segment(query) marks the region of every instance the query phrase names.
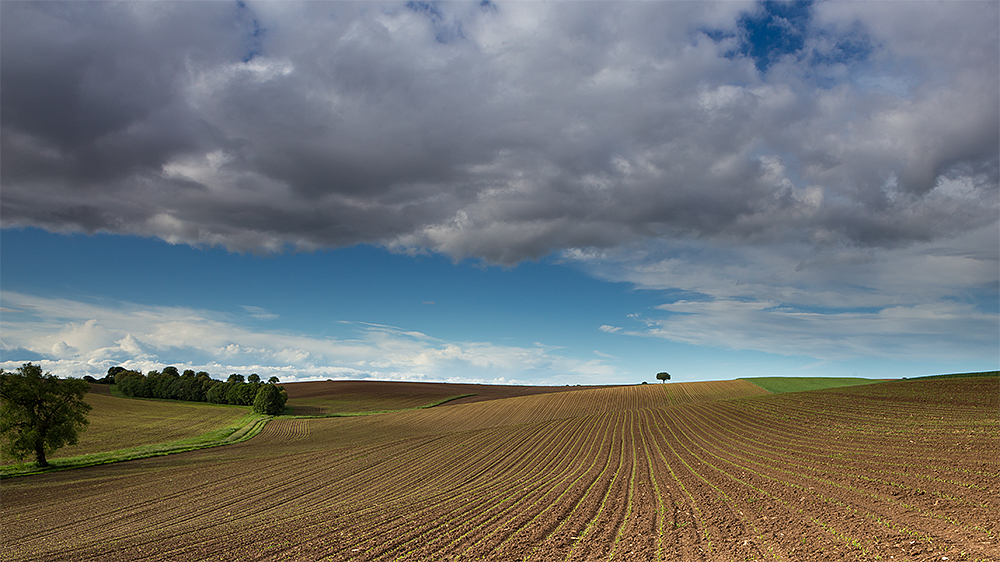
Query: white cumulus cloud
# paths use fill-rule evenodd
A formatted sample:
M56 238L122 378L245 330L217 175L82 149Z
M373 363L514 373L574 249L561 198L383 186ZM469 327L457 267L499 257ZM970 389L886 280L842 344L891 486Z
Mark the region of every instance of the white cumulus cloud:
M427 335L390 326L356 323L357 338L349 339L323 338L299 334L250 330L219 313L185 308L142 306L128 303L94 304L5 292L1 294L7 308L31 311L31 318L3 317L4 351L0 365L10 370L31 359L60 376L101 375L114 365L145 371L172 364L181 369L205 370L222 379L231 373L274 375L287 382L333 378L467 382L498 382L533 384L598 381L618 372L603 360L582 360L566 357L545 346L519 347L498 345L489 342L443 341Z

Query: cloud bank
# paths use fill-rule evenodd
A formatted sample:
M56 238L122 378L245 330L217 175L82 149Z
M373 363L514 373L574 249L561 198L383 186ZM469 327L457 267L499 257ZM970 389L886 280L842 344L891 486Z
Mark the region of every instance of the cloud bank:
M261 3L10 3L3 5L2 66L3 219L5 226L34 225L58 231L115 232L255 252L342 246L365 242L511 264L569 248L607 248L647 238L696 238L727 244L797 240L816 246L893 247L946 237L997 221L998 97L996 3L819 3L782 16L777 7L740 3Z
M655 248L575 253L568 257L596 277L665 293L667 301L655 309L620 319L623 325L600 325L600 331L651 337L708 347L750 350L835 361L864 357L901 361L933 360L958 363L974 361L986 368L996 365L1000 332L997 311L998 277L997 229L990 225L954 239L880 251L817 250L801 244L720 250L702 242L664 243Z
M611 318L601 331L784 353L803 348L791 333L815 333L806 347L824 358L879 348L884 336L957 333L995 357L997 316L1000 155L1000 45L997 2L764 2L486 2L306 3L204 2L67 3L3 2L0 77L5 85L0 113L0 218L4 227L35 226L58 232L103 232L158 237L169 242L264 254L372 244L403 252L429 251L505 265L553 255L604 278L685 294L665 304L646 330L618 330ZM845 320L871 336L858 345L844 342L849 330L826 329Z
M359 379L500 384L565 384L596 383L619 374L616 369L603 360L581 360L560 355L559 350L539 343L532 347L513 347L473 341L444 341L425 334L383 325L351 323L358 337L350 339L312 336L290 332L250 330L238 324L238 320L217 312L176 307L145 306L119 302L87 302L3 292L4 320L18 329L5 331L0 346L4 359L0 366L11 371L27 360L65 377L99 376L116 364L145 372L172 364L181 369L203 370L223 380L231 373L277 376L284 382L330 379Z

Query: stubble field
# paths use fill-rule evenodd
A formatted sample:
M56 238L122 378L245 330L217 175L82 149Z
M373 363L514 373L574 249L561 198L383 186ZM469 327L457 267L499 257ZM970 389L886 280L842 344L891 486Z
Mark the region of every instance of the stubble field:
M897 381L863 386L773 395L746 381L634 386L564 391L362 417L274 420L258 436L242 444L143 460L3 481L1 553L5 560L684 560L999 560L1000 378L979 377Z

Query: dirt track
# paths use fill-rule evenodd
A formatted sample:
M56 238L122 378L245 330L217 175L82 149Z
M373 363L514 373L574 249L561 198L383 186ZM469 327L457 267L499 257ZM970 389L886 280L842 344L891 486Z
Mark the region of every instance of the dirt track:
M3 482L2 555L5 560L233 560L919 560L1000 560L998 422L1000 391L997 377L898 382L806 393L711 400L722 386L688 389L683 400L654 385L540 395L363 418L283 420L269 424L262 435L242 445ZM731 387L734 396L750 391Z

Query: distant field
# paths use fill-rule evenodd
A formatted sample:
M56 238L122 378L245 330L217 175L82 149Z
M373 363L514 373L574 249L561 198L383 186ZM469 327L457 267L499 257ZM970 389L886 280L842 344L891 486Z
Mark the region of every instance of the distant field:
M380 412L426 407L447 401L451 403L467 403L529 395L568 391L575 387L554 387L427 383L371 381L318 381L282 384L289 396L287 404L293 415L332 415Z
M85 401L93 407L88 417L90 423L81 434L77 445L64 447L49 456L50 460L174 441L195 437L232 425L248 414L249 408L174 401L148 400L115 397L108 393L108 387L103 385L92 385L93 391L86 395ZM3 459L3 465L15 462L11 459Z
M278 419L268 423L260 435L240 444L124 463L4 480L0 517L0 559L21 561L84 560L459 560L826 561L831 560L1000 561L1000 458L1000 377L950 377L772 394L746 380L579 389L359 417Z
M914 378L923 379L948 378L955 377L1000 377L1000 371L983 371L981 372L975 372L955 374L944 374L916 377Z
M772 393L796 392L841 387L863 385L884 382L878 379L852 378L848 377L755 377L739 379L748 381Z

